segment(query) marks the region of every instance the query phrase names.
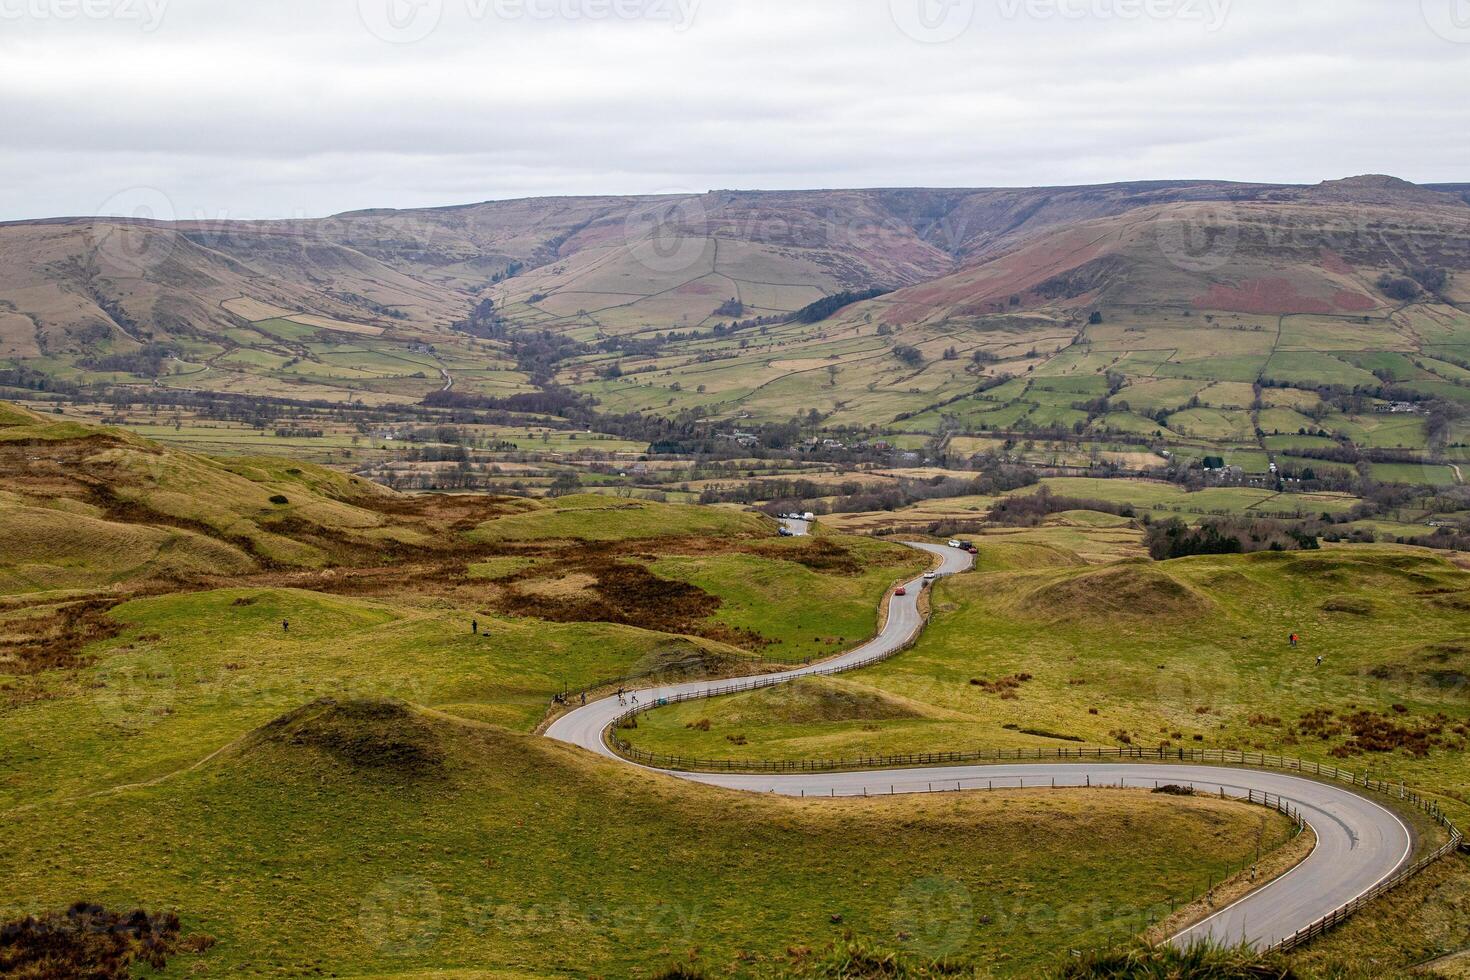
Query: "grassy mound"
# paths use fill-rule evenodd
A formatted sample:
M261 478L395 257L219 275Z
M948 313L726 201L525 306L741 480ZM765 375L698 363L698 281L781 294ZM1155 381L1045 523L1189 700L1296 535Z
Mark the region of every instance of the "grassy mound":
M1053 513L1045 519L1045 523L1053 525L1064 526L1102 528L1116 528L1127 527L1133 524L1132 518L1090 510L1072 510Z
M744 697L744 703L722 717L731 724L741 724L748 718L764 718L780 723L873 721L920 718L925 716L918 706L851 681L833 677L805 677L789 683L752 692Z
M327 697L339 703L397 699L528 732L543 719L553 694L659 668L672 678L752 671L740 651L714 643L610 624L558 623L479 616L479 633L470 631L473 612L280 588L241 588L176 593L126 601L72 603L53 611L27 610L0 617L0 755L8 764L0 791L0 808L79 794L121 782L141 782L177 769L302 705Z
M1212 608L1209 600L1162 569L1144 564L1125 563L1066 577L1036 588L1022 598L1019 608L1033 616L1071 622L1117 618L1140 619L1186 619L1201 616Z
M685 638L671 638L653 647L633 662L629 670L630 676L649 677L652 683L666 684L699 677L716 677L753 671L759 666L750 657L713 644L696 642Z
M382 699L365 699L342 701L322 699L275 720L259 731L256 738L294 746L302 746L319 750L337 762L362 771L384 771L409 779L437 774L443 766L443 754L432 727L426 724L402 702Z
M1378 607L1372 598L1364 596L1333 596L1322 602L1320 608L1326 612L1347 614L1361 616L1372 616Z
M316 566L428 540L418 529L397 526L382 513L394 495L363 480L302 463L243 459L227 463L158 445L122 431L74 423L57 423L9 408L10 424L0 428L0 481L8 491L0 499L0 515L6 524L30 531L9 545L5 564L37 566L31 572L43 585L50 578L66 581L60 570L85 567L94 574L121 579L150 573L235 575L244 568ZM165 550L184 552L128 565L125 559L106 560L111 551L146 558ZM79 523L69 532L60 523L73 517ZM92 552L95 541L103 546L100 556Z
M1443 600L1470 594L1470 573L1429 552L1382 546L1344 546L1313 552L1194 557L1152 565L1126 563L1070 569L1054 566L1056 549L1038 546L1036 568L1019 567L1024 548L1011 544L1007 564L991 572L986 540L978 572L942 582L935 588L935 619L915 647L848 679L915 709L923 717L855 722L828 721L815 714L804 720L730 699L664 708L645 715L629 740L647 751L714 759L824 759L982 748L1055 749L1052 732L1103 747L1221 748L1295 756L1361 771L1388 772L1413 784L1447 791L1446 800L1470 799L1470 709L1463 695L1470 686L1470 613ZM1031 678L997 693L996 680ZM692 721L708 721L708 732L687 728Z
M257 569L256 563L241 548L190 529L119 523L61 509L0 503L7 534L0 536L0 591L15 593L101 587L119 581L143 578L189 580L211 575L241 575Z
M234 750L163 782L69 804L7 814L7 846L0 856L0 903L21 913L58 908L82 894L110 907L176 907L186 933L205 932L219 942L186 966L192 976L429 974L443 969L549 975L638 976L677 959L710 976L784 969L795 951L846 938L920 958L973 958L1028 977L1058 943L1092 945L1172 895L1189 892L1254 846L1260 811L1208 798L1176 800L1110 790L806 801L725 792L617 766L552 742L375 699L314 703L264 727ZM435 775L402 763L404 744L436 760ZM1080 907L1088 914L1059 917L1034 910ZM1284 820L1267 826L1268 843L1287 832ZM1201 843L1185 850L1169 843L1183 838ZM155 733L131 740L141 749Z

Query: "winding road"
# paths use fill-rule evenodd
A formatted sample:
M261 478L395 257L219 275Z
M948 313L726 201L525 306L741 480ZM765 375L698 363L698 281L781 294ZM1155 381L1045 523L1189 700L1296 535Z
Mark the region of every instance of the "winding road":
M1201 792L1246 796L1248 789L1279 796L1299 812L1318 837L1313 852L1294 869L1173 938L1181 944L1207 937L1230 945L1245 941L1264 948L1296 932L1371 889L1409 862L1414 842L1411 831L1396 815L1373 800L1341 786L1271 771L1199 765L1133 763L1072 764L1036 762L1007 765L975 765L802 774L756 775L653 770L669 776L730 790L821 797L966 790L1034 785L1128 785L1151 787L1158 783L1191 785ZM924 624L917 603L925 581L920 577L906 585L906 596L891 596L887 620L878 635L863 645L826 661L760 677L760 684L774 684L840 667L854 667L886 658L915 638ZM546 736L634 766L608 748L604 732L627 710L614 695L588 704L559 717L546 731ZM679 695L722 693L738 686L732 681L696 681L636 691L637 703L645 705ZM968 553L935 545L912 543L940 560L938 575L950 575L969 570L973 560ZM795 533L806 533L806 526L787 522Z

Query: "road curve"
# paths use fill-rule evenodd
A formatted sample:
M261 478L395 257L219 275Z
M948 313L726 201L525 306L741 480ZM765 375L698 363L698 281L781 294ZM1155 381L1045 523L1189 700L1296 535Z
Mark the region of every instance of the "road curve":
M1311 855L1289 873L1174 937L1182 944L1206 937L1232 945L1244 940L1263 948L1297 931L1372 888L1408 862L1413 846L1413 835L1397 816L1373 800L1340 786L1277 772L1211 766L1134 763L1068 764L1035 762L1004 765L978 765L805 774L757 775L650 770L725 789L799 796L852 796L1038 786L1125 785L1147 787L1160 783L1191 785L1201 792L1245 796L1248 790L1279 796L1301 813L1318 837ZM763 683L778 683L838 667L853 667L883 659L913 640L924 624L917 605L924 581L920 576L905 586L907 595L891 597L887 620L879 635L861 646L823 662L761 677ZM606 745L605 730L628 709L613 695L564 714L547 729L546 736L634 766ZM732 685L732 681L697 681L641 690L629 695L642 705L678 695L718 693ZM971 568L972 556L957 549L912 543L941 560L938 575L951 575Z

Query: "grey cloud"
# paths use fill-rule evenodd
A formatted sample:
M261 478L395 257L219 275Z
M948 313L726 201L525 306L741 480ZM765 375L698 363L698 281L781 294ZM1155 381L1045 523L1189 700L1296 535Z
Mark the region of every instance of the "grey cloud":
M671 188L1042 184L1181 177L1309 182L1374 169L1421 181L1465 179L1470 49L1430 29L1416 0L1231 0L1218 31L1183 18L1109 17L1117 0L1054 0L1082 17L1030 15L1029 0L977 0L969 27L948 43L922 43L898 28L885 0L699 0L692 27L681 33L665 20L475 18L478 0L360 0L367 4L443 3L437 29L415 43L389 44L364 26L358 1L171 0L156 31L122 19L0 18L0 124L12 135L0 152L0 219L91 212L121 191L144 185L164 192L182 215L295 216L374 206L406 207L538 194L647 192ZM0 11L67 0L0 0ZM566 5L600 0L523 0Z

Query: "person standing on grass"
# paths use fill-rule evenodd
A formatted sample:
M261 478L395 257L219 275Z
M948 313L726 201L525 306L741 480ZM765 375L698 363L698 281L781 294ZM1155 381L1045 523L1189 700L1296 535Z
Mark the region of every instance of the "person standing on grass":
M1290 636L1289 640L1291 647L1295 648L1298 646L1299 640L1298 634L1292 633Z
M1316 658L1316 666L1320 667L1322 664L1324 659L1322 655L1318 655Z
M283 620L282 625L283 633L289 632L289 620Z
M478 635L478 621L472 618L472 635Z

